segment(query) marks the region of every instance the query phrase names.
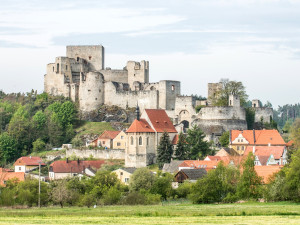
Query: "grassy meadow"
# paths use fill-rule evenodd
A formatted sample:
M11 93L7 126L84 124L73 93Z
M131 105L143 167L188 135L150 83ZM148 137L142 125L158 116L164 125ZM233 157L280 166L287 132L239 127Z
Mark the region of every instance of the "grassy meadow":
M0 208L0 224L257 224L300 224L300 204L290 203L282 202L284 203L252 203L230 204L221 204L193 205L189 203L167 203L162 205L140 206L106 206L94 208L88 208L70 207L62 209L58 207L21 209Z

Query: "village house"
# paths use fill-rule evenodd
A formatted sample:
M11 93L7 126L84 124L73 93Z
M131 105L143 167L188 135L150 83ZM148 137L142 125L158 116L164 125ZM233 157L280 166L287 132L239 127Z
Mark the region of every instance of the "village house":
M165 163L163 166L162 171L164 173L169 173L173 174L178 172L179 170L179 165L183 163L185 161L183 160L173 160L169 163Z
M241 155L243 155L245 151L248 146L286 146L285 142L277 130L231 130L230 133L230 140L229 147L234 149L236 151Z
M102 147L110 149L114 148L113 147L113 141L117 136L117 135L121 133L121 131L111 131L105 130L101 135L89 144L95 147Z
M12 180L14 179L20 182L20 181L24 181L25 179L25 173L23 172L14 172L11 170L3 168L0 168L0 186L1 186L5 187L7 183L8 180Z
M93 176L95 175L97 170L101 168L101 166L106 162L103 160L86 161L80 160L68 160L68 157L66 160L60 161L56 161L51 164L49 168L49 178L50 180L61 179L69 177L80 176L86 175L87 176Z
M278 165L283 165L287 164L287 148L284 146L248 146L244 154L246 157L251 151L255 157L255 159L254 164L258 166Z
M116 170L113 171L117 176L119 180L123 183L127 185L129 184L130 178L135 171L137 169L133 167L128 167L126 168L120 168Z
M15 164L14 162L15 172L22 172L27 173L39 167L39 165L44 166L46 165L42 160L40 157L34 157L31 156L27 157L22 157L16 160Z
M140 118L139 106L137 107L136 112L137 117L136 118L126 132L127 136L127 144L125 150L125 167L137 167L135 168L145 167L156 162L157 148L159 144L160 139L164 132L168 132L171 141L173 140L177 133L176 129L168 116L165 110L157 109L145 109Z
M184 160L184 162L179 165L179 171L183 169L198 169L203 168L207 171L212 170L210 169L215 169L220 161L215 160L211 161L205 160Z
M124 131L120 131L118 135L113 139L113 149L125 149L126 145L126 133Z
M207 171L203 168L199 168L201 169L183 169L177 172L177 175L176 173L175 178L176 182L181 183L182 183L187 180L194 183L199 179L200 179L207 174Z

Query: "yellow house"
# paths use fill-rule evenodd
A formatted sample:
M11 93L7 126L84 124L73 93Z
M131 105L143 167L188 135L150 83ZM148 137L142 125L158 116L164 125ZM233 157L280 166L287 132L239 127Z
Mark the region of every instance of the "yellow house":
M122 131L113 139L113 149L125 149L126 145L126 133Z
M133 174L136 169L137 168L132 167L129 167L125 168L120 168L116 170L112 171L117 174L118 179L123 183L127 185L129 184L130 178L132 174Z

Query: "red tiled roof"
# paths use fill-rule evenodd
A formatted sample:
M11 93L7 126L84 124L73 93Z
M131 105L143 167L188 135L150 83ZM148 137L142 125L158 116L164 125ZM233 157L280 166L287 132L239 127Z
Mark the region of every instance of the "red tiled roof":
M147 113L149 120L150 118L151 123L154 128L156 132L162 133L166 131L166 132L171 133L177 133L177 132L173 124L165 111L166 110L158 109L145 109L146 115Z
M280 159L282 157L285 147L286 146L255 146L255 155L260 156L268 156L268 158L271 154L273 155L275 159ZM246 149L246 152L250 153L248 152L252 151L253 153L253 147L251 146L248 146ZM249 147L249 150L247 150L248 149Z
M281 166L277 166L275 165L273 166L256 166L254 167L256 172L258 175L259 176L263 178L264 183L268 183L269 178L275 173L279 172L282 167Z
M177 145L179 138L179 136L180 135L176 134L173 139L172 141L172 145Z
M267 144L276 145L286 145L285 141L283 139L277 130L254 130L256 131L250 130L242 130L244 131L236 130L232 130L231 133L231 141L234 141L239 135L240 134L248 141L250 145L269 145ZM254 144L254 131L255 133L255 140L256 140Z
M110 131L106 130L97 138L100 139L113 139L122 131Z
M196 160L185 160L184 162L179 165L179 167L184 167L199 168L203 168L207 170L216 168L216 167L220 161L212 161Z
M218 156L208 156L207 157L209 160L206 161L221 161L222 157Z
M42 166L46 165L47 164L43 163L42 159L39 157L33 157L29 156L31 157L22 157L15 161L14 165L19 165L34 166L38 166L40 161Z
M5 186L4 181L7 181L13 179L18 179L20 181L24 181L25 179L25 173L23 172L8 172L4 169L3 168L0 172L0 186Z
M67 163L64 159L64 161L56 161L51 164L50 167L51 172L60 173L81 173L83 172L85 168L89 168L99 169L105 162L104 160L86 161L80 161L79 159L79 164L77 160L72 160L74 161L69 160Z
M135 119L133 123L131 125L126 132L129 133L136 133L141 132L139 133L144 133L148 132L149 133L153 133L155 132L148 123L145 119L141 119L139 120Z

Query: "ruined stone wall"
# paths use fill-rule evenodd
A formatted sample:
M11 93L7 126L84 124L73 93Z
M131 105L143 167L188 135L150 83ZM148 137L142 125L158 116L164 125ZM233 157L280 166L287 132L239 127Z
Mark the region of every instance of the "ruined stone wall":
M104 69L104 47L100 45L95 45L91 46L67 46L66 51L66 56L70 58L73 58L78 61L80 57L81 58L84 59L89 65L89 71L99 71Z
M270 116L273 120L273 108L268 108L264 107L256 108L258 107L252 109L256 110L255 111L255 122L261 122L261 118L263 118L263 122L266 123L264 122L270 123Z
M56 65L55 63L54 63L47 65L47 73L44 77L44 91L50 94L51 95L57 96L61 95L65 97L69 97L69 88L65 83L65 79L66 81L64 74L59 73L58 74L54 68L54 72L53 69Z
M126 70L115 70L107 69L105 70L101 70L100 73L102 73L104 77L104 80L107 82L111 81L123 83L128 83L128 71Z
M217 94L217 92L221 90L222 88L222 83L208 83L208 92L207 96L208 100L208 104L211 104L211 99L215 98Z
M178 119L178 123L180 123L185 120L191 123L195 118L193 118L196 114L195 108L196 100L191 96L177 96L175 104L175 115L176 115Z
M218 120L229 120L233 119L242 120L246 120L246 112L244 108L240 107L203 107L198 114L198 118L202 120L209 120L213 119Z
M79 100L80 110L85 112L92 111L98 109L100 105L104 103L104 83L103 76L101 73L97 72L89 72L83 77L81 77L79 88Z
M128 61L127 64L126 68L128 72L128 81L127 81L130 87L133 89L133 85L135 81L137 81L141 83L149 83L149 62L144 60L140 62L130 61Z
M130 107L136 107L137 103L139 106L142 112L145 108L150 109L157 109L158 107L158 100L159 96L157 91L117 91L117 89L116 85L119 85L112 82L105 82L105 89L104 104L109 105L115 105L123 108Z
M84 150L76 149L67 149L66 152L66 157L71 157L75 155L76 157L81 158L88 158L92 156L95 158L100 159L125 159L125 150L119 150L121 149L115 150L111 149L107 150L96 150L88 149Z
M175 104L176 98L181 92L180 87L180 82L176 81L165 80L161 81L160 81L158 85L159 95L159 108L169 110L174 110L175 108Z

